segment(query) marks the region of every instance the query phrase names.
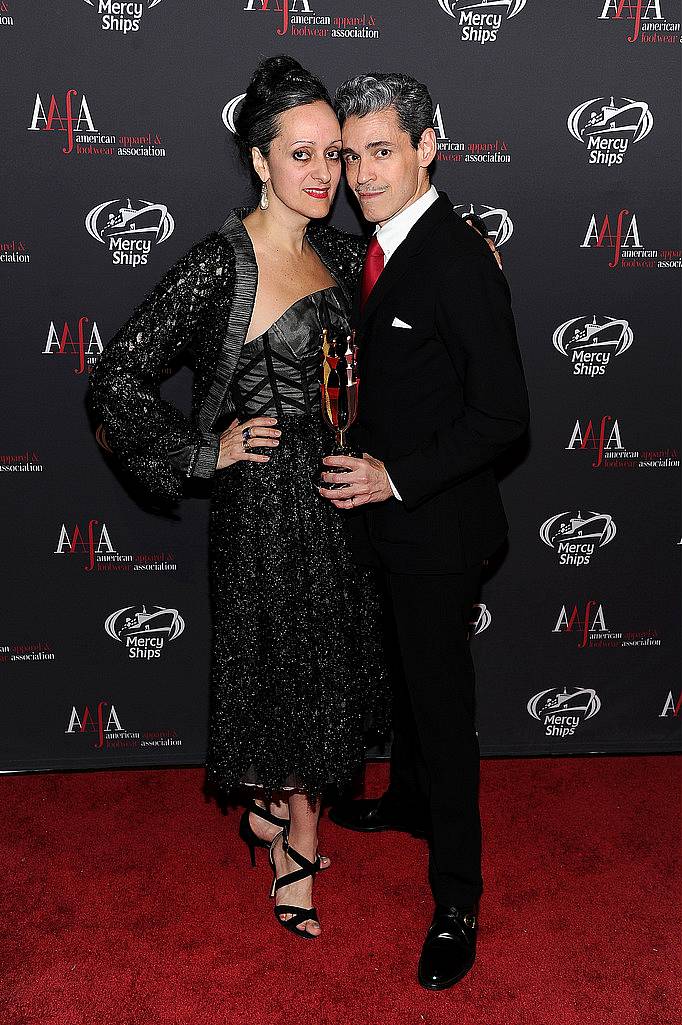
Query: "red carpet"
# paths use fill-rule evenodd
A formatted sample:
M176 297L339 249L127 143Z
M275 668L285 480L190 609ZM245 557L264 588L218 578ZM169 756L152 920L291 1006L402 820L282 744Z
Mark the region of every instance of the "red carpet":
M660 1025L679 1022L679 881L674 878L674 853L678 850L680 761L670 757L484 761L482 789L486 893L481 910L478 963L464 981L449 991L431 994L420 989L414 979L416 963L431 910L424 843L393 833L369 839L322 822L323 848L335 865L317 879L316 900L325 932L319 940L303 941L286 933L275 921L267 895L270 877L262 849L255 872L235 835L237 814L226 817L202 796L203 770L157 770L7 777L0 781L4 801L1 833L3 978L0 1012L1 1025L276 1025L303 1022L315 1025ZM367 774L367 794L381 791L387 767L371 764Z

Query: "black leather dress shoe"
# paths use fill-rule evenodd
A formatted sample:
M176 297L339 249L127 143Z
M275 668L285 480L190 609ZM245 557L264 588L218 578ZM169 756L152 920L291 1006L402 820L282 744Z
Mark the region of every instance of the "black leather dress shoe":
M380 799L361 799L359 800L345 801L334 805L329 812L329 817L331 821L338 825L352 830L369 833L392 830L406 832L420 839L424 839L427 834L426 823L399 818L387 813L382 809Z
M418 967L418 981L425 989L440 990L448 988L463 978L474 964L476 953L476 943L478 927L476 909L447 906L438 904L435 910L432 923L427 933Z

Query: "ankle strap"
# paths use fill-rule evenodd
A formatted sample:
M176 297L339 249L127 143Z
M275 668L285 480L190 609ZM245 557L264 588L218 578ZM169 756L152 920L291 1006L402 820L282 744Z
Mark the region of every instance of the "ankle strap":
M269 822L274 825L281 826L286 830L289 825L289 820L276 816L266 809L256 804L254 800L251 800L249 811L254 813L259 817Z
M282 845L283 849L291 859L301 867L297 870L286 874L275 881L275 891L285 886L308 877L314 877L320 870L321 861L319 854L316 857L315 861L310 861L288 843L288 832L285 828L282 838ZM271 848L271 857L272 855L272 849L279 838L279 836L272 841Z
M313 862L304 857L300 852L290 845L288 830L285 830L282 841L282 845L283 849L291 859L304 869L307 874L313 875L320 870L321 859L319 853Z

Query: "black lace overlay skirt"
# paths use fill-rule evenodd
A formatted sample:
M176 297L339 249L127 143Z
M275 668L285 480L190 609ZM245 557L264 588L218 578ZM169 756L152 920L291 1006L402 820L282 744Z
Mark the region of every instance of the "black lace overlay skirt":
M371 570L355 566L352 560L342 513L314 491L322 449L331 439L317 416L283 414L277 423L282 432L278 449L261 449L271 455L269 463L240 462L216 473L211 499L209 525L209 575L213 628L207 783L225 793L243 782L262 786L267 794L291 787L319 796L330 784L341 788L349 782L363 758L363 733L369 723L386 729L389 718L389 686L382 645L379 602Z

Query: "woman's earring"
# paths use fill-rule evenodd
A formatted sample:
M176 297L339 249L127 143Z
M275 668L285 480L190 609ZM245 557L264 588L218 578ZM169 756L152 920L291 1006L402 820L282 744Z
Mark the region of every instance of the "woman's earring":
M261 194L260 198L259 205L262 210L266 210L269 205L269 200L268 196L267 183L263 181L262 185Z

